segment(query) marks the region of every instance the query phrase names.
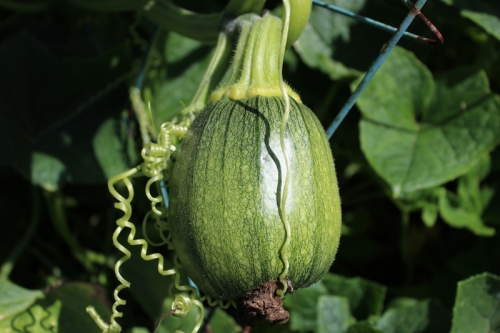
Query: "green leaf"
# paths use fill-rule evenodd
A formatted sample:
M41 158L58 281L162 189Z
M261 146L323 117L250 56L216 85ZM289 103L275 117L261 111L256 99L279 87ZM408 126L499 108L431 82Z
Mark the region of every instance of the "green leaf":
M302 59L309 67L318 69L330 76L331 80L336 80L344 78L352 78L361 74L357 71L346 67L341 63L333 60L336 51L332 47L333 42L337 39L347 42L350 38L349 28L355 21L340 15L333 17L331 12L319 7L313 7L310 19L301 36L298 41L294 44L294 48ZM365 5L365 0L348 1L344 0L329 0L324 2L326 2L354 12L360 11Z
M349 328L346 333L384 333L384 332L377 329L367 322L359 322L349 327Z
M90 305L94 306L100 315L104 318L109 318L111 314L106 304L105 295L105 289L101 287L92 285L85 283L70 283L56 288L47 294L44 299L39 299L25 310L10 316L0 321L0 331L5 332L17 331L22 332L54 332L97 333L101 331L87 313L85 309Z
M490 160L489 155L485 155L469 173L459 178L457 192L456 194L443 188L439 192L439 210L442 217L448 224L456 228L467 228L479 236L493 236L495 233L495 229L485 225L482 219L482 214L487 207L492 197L493 193L492 189L488 188L480 188L480 181L489 173L490 165Z
M169 121L181 111L185 107L189 105L199 85L208 66L211 54L208 48L202 45L201 43L174 33L171 31L166 39L159 37L156 47L156 61L153 61L146 78L144 92L144 100L151 103L151 109L156 128L159 128L162 123Z
M192 332L198 320L200 315L200 311L197 306L193 306L190 312L189 312L183 317L177 317L170 315L164 318L159 326L158 333L168 333L175 332L179 330L183 332ZM164 304L163 310L164 312L168 311L172 309L173 298L166 298Z
M102 171L107 179L121 173L127 169L126 159L123 144L120 139L117 132L117 122L115 119L109 118L101 124L93 138L93 145L95 154Z
M496 38L500 40L500 6L498 2L490 1L464 0L441 0L449 5L454 5L462 9L461 11L461 15L469 19L481 27L487 32Z
M158 271L158 260L144 261L140 255L140 246L130 247L131 254L131 258L122 265L121 270L122 276L131 283L130 288L130 292L141 306L146 313L150 316L151 320L157 320L164 311L164 304L166 299L174 297L170 292L177 292L176 288L169 288L173 282L172 276L163 276ZM169 260L165 260L164 265L165 270L170 269L174 267L173 263ZM157 252L158 248L148 247L148 255ZM142 237L140 234L135 237L138 239Z
M106 290L101 286L80 282L72 282L61 286L48 293L43 304L45 308L49 308L53 304L61 303L59 317L57 322L59 332L89 333L94 332L101 332L93 320L86 311L87 306L94 306L97 312L106 320L112 315L109 309L109 302L106 295Z
M419 62L413 54L398 47L391 54L364 93L357 101L363 116L360 126L361 147L368 161L375 170L390 186L395 197L399 196L403 193L437 186L466 173L474 166L478 158L495 147L500 140L500 97L490 92L488 80L484 72L461 71L448 73L434 83L430 71Z
M483 273L458 283L457 295L453 312L453 321L451 333L491 333L500 331L500 277L487 273Z
M372 315L380 315L382 311L386 290L387 288L374 282L363 279L359 277L353 278L348 278L328 273L322 281L324 285L330 294L345 297L349 300L350 310L358 320L363 320Z
M37 290L29 290L21 287L7 280L0 280L0 321L7 317L17 314L25 310L31 306L37 299L45 297L41 291Z
M451 316L440 304L432 300L419 301L414 299L397 299L382 316L376 326L379 329L386 333L425 333L448 332L450 327Z
M346 332L348 328L353 321L353 319L350 314L349 303L348 299L344 297L325 295L319 297L317 305L318 322L317 327L317 333L341 333Z
M129 47L125 45L96 60L58 60L45 46L29 33L24 32L8 38L0 46L0 71L3 79L0 84L0 101L2 108L0 115L0 140L9 143L0 147L0 163L13 167L33 183L38 184L49 190L56 190L62 180L77 183L104 183L110 173L125 169L123 148L117 141L116 136L110 123L103 124L113 112L120 111L126 98L126 89L117 89L126 78L130 64L130 54ZM94 143L99 145L94 147L90 144L96 136Z
M58 323L62 306L62 302L60 300L56 300L53 302L48 302L43 300L35 303L29 309L14 316L8 317L4 320L0 320L0 331L5 332L24 332L47 333L58 332ZM95 329L88 332L97 332Z
M143 327L134 327L128 332L133 333L150 333L150 332L147 328Z
M324 285L320 282L309 287L295 291L295 298L288 296L285 300L285 307L290 311L290 328L294 331L304 332L307 331L314 331L317 327L317 320L318 316L317 311L317 303L320 296L328 294L328 292Z
M121 270L122 276L131 283L129 290L145 312L148 314L152 322L156 323L164 312L171 310L174 299L174 294L180 293L173 285L174 280L173 276L163 276L158 271L158 260L144 261L140 255L141 246L136 246L128 248L131 252L131 258L122 265ZM193 306L192 310L185 316L181 318L170 315L165 317L160 324L158 333L170 333L179 330L186 332L192 331L197 321L197 317L200 312L198 306ZM165 270L175 267L170 260L166 259L163 266ZM181 285L188 285L186 274L182 273ZM157 248L149 247L148 254L159 252ZM139 239L143 236L139 232L135 239Z
M236 324L235 320L230 316L223 310L219 308L215 309L215 313L209 323L210 329L211 327L212 332L237 333L242 331L242 328ZM210 310L206 307L206 311Z
M31 171L31 180L34 184L38 184L47 190L52 192L57 190L59 181L61 175L66 169L65 165L57 158L53 156L39 152L32 152Z

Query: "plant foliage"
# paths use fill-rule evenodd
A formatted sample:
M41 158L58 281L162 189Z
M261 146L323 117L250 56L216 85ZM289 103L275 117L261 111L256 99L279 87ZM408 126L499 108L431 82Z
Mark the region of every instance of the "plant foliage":
M403 41L391 54L330 142L339 179L344 225L339 251L330 272L321 282L286 297L285 306L292 316L288 324L273 327L263 324L255 332L415 333L430 332L487 333L500 332L500 157L500 2L487 0L429 0L423 11L440 29L445 38L444 46L434 47ZM171 24L162 20L171 2L160 0L150 9L139 0L32 0L28 1L0 0L0 177L3 181L2 192L0 246L0 332L100 332L84 309L92 304L104 318L108 318L116 281L112 267L120 255L110 241L117 215L107 188L107 179L138 164L144 139L137 111L141 110L156 127L174 117L190 102L208 65L212 50L213 35L205 29L197 42L167 29ZM285 55L285 78L327 127L391 35L315 7L304 34ZM159 276L155 264L137 259L139 251L132 248L132 259L124 264L122 275L132 282L121 324L126 332L150 332L162 314L171 308L173 278ZM349 1L331 0L327 2L397 26L407 13L406 7L396 0ZM212 332L242 332L232 317L218 307L208 324ZM191 331L199 312L193 311L185 318L166 317L158 332ZM190 10L203 13L221 13L227 1L175 1ZM132 204L137 225L151 205L140 194ZM409 30L426 35L426 28L416 21ZM145 229L154 241L155 229L147 224ZM140 99L131 94L131 88L140 89ZM144 189L144 181L137 179L133 184ZM218 22L215 15L207 28ZM270 10L281 10L270 2Z

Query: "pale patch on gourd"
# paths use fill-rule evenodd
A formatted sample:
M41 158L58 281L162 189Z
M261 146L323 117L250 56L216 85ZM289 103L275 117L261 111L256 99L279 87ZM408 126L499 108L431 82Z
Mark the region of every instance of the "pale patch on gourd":
M261 142L261 151L266 151L267 153L260 156L261 181L259 185L260 191L263 194L262 199L263 206L270 212L279 216L279 206L276 194L281 192L283 188L278 188L278 182L281 175L282 187L283 185L283 175L286 173L284 156L281 150L280 138L275 136L270 138L268 146L265 142ZM289 138L285 138L285 143L288 154L292 159L294 153L292 149L292 144ZM291 188L288 193L290 201L293 201L293 191ZM290 205L286 208L289 215L293 207ZM276 157L277 161L272 158L271 153ZM293 173L293 169L289 171ZM278 170L278 166L281 168Z

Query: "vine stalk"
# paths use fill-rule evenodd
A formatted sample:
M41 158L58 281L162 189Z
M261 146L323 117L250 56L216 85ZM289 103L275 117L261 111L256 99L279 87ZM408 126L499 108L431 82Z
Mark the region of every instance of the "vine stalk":
M286 204L290 182L290 161L288 153L286 149L285 140L285 132L290 113L290 100L283 78L283 69L284 55L286 50L288 33L290 22L290 5L289 0L283 0L284 10L284 21L282 27L282 32L280 44L279 61L279 71L280 77L279 81L281 90L285 104L285 111L283 115L280 130L280 142L285 161L286 171L281 200L280 213L285 229L285 241L281 249L281 256L285 266L283 272L280 274L279 279L284 289L277 290L276 293L282 298L286 293L288 285L285 279L289 269L289 262L288 257L291 238L291 228L286 213Z

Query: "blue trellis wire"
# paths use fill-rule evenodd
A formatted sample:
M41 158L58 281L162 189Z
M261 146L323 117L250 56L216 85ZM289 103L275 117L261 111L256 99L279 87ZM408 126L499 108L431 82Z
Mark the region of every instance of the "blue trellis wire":
M404 34L413 20L418 14L427 1L428 0L418 0L412 9L405 18L393 36L382 50L379 56L372 64L365 75L362 80L331 124L326 131L327 138L330 139L333 134L349 112L356 101L372 79L375 74ZM408 5L409 1L401 0Z
M354 19L360 22L380 29L388 32L395 33L399 30L397 28L352 12L341 8L340 7L317 0L313 0L313 4L319 7L325 8L329 10L343 15ZM437 39L431 39L424 37L411 33L405 31L402 36L410 40L425 44L438 44L442 43L439 35ZM410 9L414 6L410 1L402 0Z

